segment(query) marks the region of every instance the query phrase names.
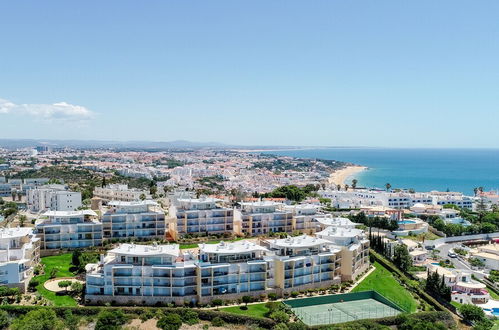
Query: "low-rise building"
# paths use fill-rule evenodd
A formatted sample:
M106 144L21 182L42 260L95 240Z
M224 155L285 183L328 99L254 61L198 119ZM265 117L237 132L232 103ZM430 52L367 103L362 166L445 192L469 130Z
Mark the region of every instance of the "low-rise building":
M499 247L495 242L494 244L490 244L483 246L477 247L476 252L472 252L472 257L476 258L482 261L485 265L485 267L491 270L499 270Z
M127 238L152 239L157 238L162 240L165 236L166 225L164 212L155 201L147 200L144 201L134 201L130 202L122 201L112 201L107 204L111 208L103 214L102 218L104 237L109 238Z
M152 199L148 191L130 188L125 184L111 184L104 187L95 187L93 192L93 196L102 199L104 203L111 201L125 201L130 202L135 201L139 201L142 199Z
M29 282L33 275L34 268L40 259L40 239L35 236L32 228L0 228L0 285L4 285L10 287L16 287L24 292L27 288Z
M103 233L103 224L97 220L97 215L94 211L88 210L80 210L78 211L49 211L43 214L43 218L39 219L35 222L36 233L41 238L41 250L77 249L102 245ZM44 254L51 253L44 250Z
M187 234L194 235L203 235L222 234L226 233L232 235L234 232L234 209L224 207L217 205L223 201L212 198L205 198L203 199L178 199L175 204L170 207L169 214L169 234L174 239Z

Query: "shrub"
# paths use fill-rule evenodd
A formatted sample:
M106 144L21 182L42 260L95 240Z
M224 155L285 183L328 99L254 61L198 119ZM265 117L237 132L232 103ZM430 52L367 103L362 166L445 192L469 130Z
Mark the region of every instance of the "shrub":
M278 323L285 323L289 322L289 315L286 313L282 311L275 311L269 315L269 317Z
M31 291L35 291L36 287L37 286L38 286L40 282L39 281L38 279L32 278L29 282L28 286L28 290Z
M18 330L37 329L42 330L63 329L63 324L59 319L54 311L50 309L40 309L31 311L24 316L16 318L12 324L10 328L14 330Z
M52 279L55 278L57 275L58 270L57 268L53 268L50 273L49 275L51 280Z
M483 310L479 307L475 305L469 304L464 304L459 307L459 311L465 320L473 322L481 321L481 320L485 319L485 314Z
M192 310L186 310L181 316L182 321L187 324L189 325L193 325L199 323L199 320L198 313Z
M157 327L163 330L177 330L181 327L182 323L182 319L181 318L178 314L174 313L168 313L157 322Z
M294 298L298 297L299 296L299 292L296 291L292 291L291 293L291 297Z
M212 319L211 324L216 327L222 327L226 324L225 323L222 319L223 318L217 317L216 317Z
M216 307L221 306L223 305L223 301L220 299L216 299L212 300L212 305Z
M271 329L275 330L288 330L288 326L284 323L279 323Z
M268 296L268 298L271 300L277 300L278 296L277 298L277 294L272 292L273 293L269 293Z
M10 320L7 312L0 310L0 329L6 329L8 328L10 324Z
M290 323L287 325L289 330L307 330L308 328L304 323L300 322L293 322L295 323Z
M116 310L104 310L99 313L96 324L95 330L117 330L121 329L121 326L126 323L126 317L124 313L120 310L114 309Z

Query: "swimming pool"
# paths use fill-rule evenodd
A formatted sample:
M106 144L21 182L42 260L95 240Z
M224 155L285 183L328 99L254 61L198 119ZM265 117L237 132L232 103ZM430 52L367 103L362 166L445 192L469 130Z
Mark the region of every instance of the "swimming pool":
M400 224L415 224L416 222L417 221L409 220L404 220L402 221L397 222Z

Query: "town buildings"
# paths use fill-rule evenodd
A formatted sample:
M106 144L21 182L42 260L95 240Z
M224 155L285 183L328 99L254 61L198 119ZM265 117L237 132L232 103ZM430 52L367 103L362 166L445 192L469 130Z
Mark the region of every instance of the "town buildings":
M95 187L93 192L93 196L102 199L104 203L111 201L125 201L127 202L138 201L152 198L151 197L148 191L130 188L125 184L111 184L104 187Z
M41 238L41 248L43 254L47 254L56 253L57 250L64 249L74 249L98 246L102 245L103 233L103 226L101 222L97 220L97 215L94 211L88 210L82 210L78 211L49 211L43 214L43 218L39 219L35 222L36 235ZM52 250L53 252L47 251Z
M213 198L205 198L201 199L179 199L169 208L169 234L174 239L187 235L202 235L222 234L227 233L230 237L234 232L234 209L224 207L217 205L223 201Z
M34 266L40 261L40 239L35 236L32 228L0 228L0 285L4 285L10 287L18 287L23 293L27 288L28 284L33 275Z
M80 192L68 191L66 186L62 185L49 185L38 188L27 190L27 203L28 209L32 212L41 212L49 210L56 211L74 211L82 206L82 196Z
M165 213L156 202L149 200L143 201L114 201L108 202L109 209L103 214L102 219L104 237L109 238L119 238L158 239L164 239L166 228Z

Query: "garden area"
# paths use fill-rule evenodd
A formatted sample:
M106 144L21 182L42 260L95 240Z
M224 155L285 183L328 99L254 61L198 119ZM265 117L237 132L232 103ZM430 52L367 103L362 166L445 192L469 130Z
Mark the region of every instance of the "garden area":
M417 302L413 296L400 284L393 274L376 261L373 265L376 269L354 288L351 292L356 292L374 290L394 302L405 310L411 312L415 312L417 309Z
M79 251L75 251L72 253L68 253L54 256L42 257L40 265L35 270L35 277L32 278L29 284L29 290L38 294L48 302L38 301L35 298L35 302L57 306L77 306L83 292L83 283L73 278L84 271L83 265L89 262L96 262L97 256L92 253L83 253Z

